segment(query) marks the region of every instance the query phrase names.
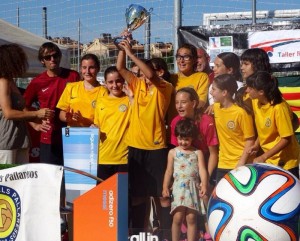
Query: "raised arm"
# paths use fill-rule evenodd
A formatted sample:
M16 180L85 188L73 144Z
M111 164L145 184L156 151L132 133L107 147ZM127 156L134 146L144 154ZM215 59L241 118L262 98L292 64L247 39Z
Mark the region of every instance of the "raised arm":
M118 71L121 75L126 81L128 83L130 83L131 79L134 75L133 73L126 68L126 54L125 50L120 47L119 46L119 51L117 59L116 67Z
M156 73L154 69L149 66L143 61L134 55L132 51L132 48L128 40L123 40L125 41L121 41L119 45L118 45L120 49L125 51L126 55L138 66L140 70L151 83L152 81L152 84L157 85L159 84L160 80L159 76ZM125 68L125 57L123 57L123 62Z

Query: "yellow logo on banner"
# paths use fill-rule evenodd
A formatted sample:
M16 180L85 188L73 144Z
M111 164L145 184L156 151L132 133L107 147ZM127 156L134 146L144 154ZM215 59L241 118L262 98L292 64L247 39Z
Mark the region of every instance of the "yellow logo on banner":
M0 237L0 241L8 240L13 241L17 239L20 224L21 208L20 202L20 198L17 192L9 187L4 186L0 186Z

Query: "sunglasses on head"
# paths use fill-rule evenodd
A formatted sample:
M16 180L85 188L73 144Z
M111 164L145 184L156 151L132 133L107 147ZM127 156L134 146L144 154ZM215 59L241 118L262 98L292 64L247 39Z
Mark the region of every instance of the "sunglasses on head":
M51 60L52 56L54 60L55 59L56 59L60 57L59 53L54 53L56 54L48 55L43 56L43 59L47 61Z

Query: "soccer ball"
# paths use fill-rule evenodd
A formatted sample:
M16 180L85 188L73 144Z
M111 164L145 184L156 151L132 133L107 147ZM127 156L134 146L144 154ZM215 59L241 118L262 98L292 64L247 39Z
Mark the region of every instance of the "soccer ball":
M252 164L237 168L229 172L219 181L212 194L209 201L207 214L209 230L211 235L215 241L240 241L244 240L253 241L297 241L299 237L298 230L298 226L300 210L300 182L295 176L280 168L272 165L264 164Z

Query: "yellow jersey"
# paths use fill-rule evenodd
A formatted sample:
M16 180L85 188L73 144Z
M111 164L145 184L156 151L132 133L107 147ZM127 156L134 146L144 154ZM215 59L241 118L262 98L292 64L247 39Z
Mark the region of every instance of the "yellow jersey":
M152 85L150 89L148 87L144 79L140 79L134 76L133 76L130 82L130 87L133 91L134 95L134 102L132 108L132 112L129 129L127 137L127 144L129 146L145 150L155 150L167 147L166 146L166 137L165 116L170 103L171 95L173 91L172 85L168 82L164 80L160 80L159 86Z
M68 112L72 110L75 112L79 111L83 117L89 119L92 124L94 120L94 116L96 101L99 96L103 96L108 95L108 91L105 87L101 86L96 87L90 90L86 90L84 87L84 81L78 81L80 82L68 83L66 86L58 102L56 107L64 111ZM80 127L84 127L85 125L84 123L78 122L76 126ZM66 124L70 126L70 122Z
M98 163L111 165L118 164L127 164L128 146L125 142L125 140L129 126L131 110L129 98L127 96L121 97L106 96L98 98L95 113L94 124L98 126L100 131L99 151L98 158Z

